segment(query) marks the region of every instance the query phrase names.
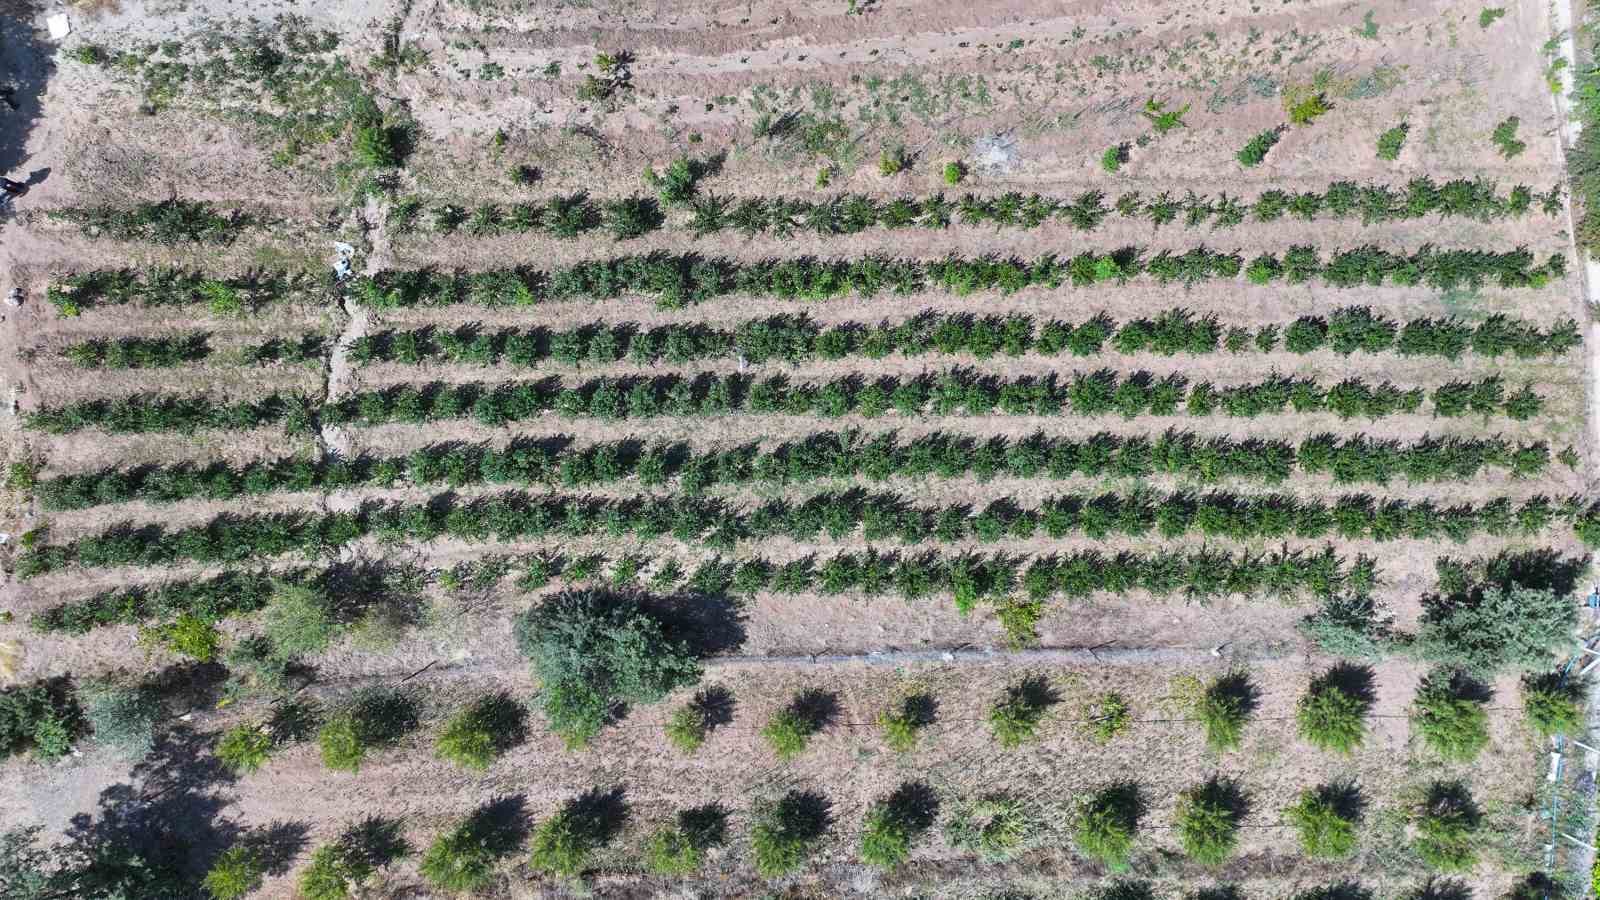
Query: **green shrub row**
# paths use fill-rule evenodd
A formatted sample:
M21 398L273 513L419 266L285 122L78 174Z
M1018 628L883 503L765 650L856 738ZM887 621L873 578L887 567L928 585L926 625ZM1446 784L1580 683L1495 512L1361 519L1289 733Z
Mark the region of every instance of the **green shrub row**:
M104 591L81 600L52 607L33 614L29 626L39 631L84 634L98 627L122 624L133 625L155 620L169 621L185 614L210 622L257 611L265 605L274 591L274 581L285 582L297 580L287 575L271 577L265 574L229 571L207 579L169 581L156 586L135 586Z
M1438 250L1428 245L1409 255L1367 246L1333 252L1327 259L1313 247L1294 246L1280 256L1266 253L1247 262L1239 255L1197 247L1185 252L1163 251L1148 257L1135 246L1109 252L1085 251L1070 257L1051 254L1032 260L951 257L930 261L869 256L850 261L801 258L747 262L689 254L616 257L548 271L523 268L463 274L428 271L392 271L353 280L351 290L358 303L377 309L468 304L496 307L533 305L547 300L612 298L633 294L655 298L660 306L672 308L733 294L791 300L823 300L855 294L867 299L885 291L900 294L936 289L961 296L988 291L1012 292L1029 287L1087 286L1105 282L1123 283L1143 275L1164 286L1238 277L1242 271L1252 284L1317 282L1333 288L1423 285L1440 290L1491 283L1504 288L1540 287L1565 274L1565 258L1557 253L1540 266L1529 251Z
M210 334L192 332L168 337L127 337L115 339L93 339L73 344L64 349L63 355L77 367L93 369L127 369L164 368L199 362L212 358L213 352L208 343ZM297 339L272 338L240 347L237 356L238 361L245 364L280 362L297 363L320 360L327 351L325 338L320 334L308 333Z
M447 330L432 327L383 331L357 338L349 348L353 363L394 362L411 365L439 361L482 365L509 364L532 368L552 359L570 366L628 361L640 365L738 357L753 364L861 357L880 359L897 352L912 357L931 353L1018 356L1025 354L1090 356L1106 352L1163 355L1288 351L1300 355L1326 348L1341 354L1396 352L1404 356L1432 356L1455 360L1468 351L1493 358L1509 353L1523 359L1562 355L1582 343L1576 322L1569 319L1549 329L1496 314L1474 326L1457 319L1415 318L1402 324L1364 307L1345 307L1327 316L1303 316L1284 326L1224 327L1215 316L1198 317L1179 307L1155 317L1116 322L1104 313L1076 325L1053 319L1040 324L1031 315L983 316L925 311L902 323L820 325L806 315L781 315L748 320L729 330L694 323L645 327L635 323L595 323L561 331L542 327L485 331L475 324Z
M47 289L47 298L63 316L75 316L84 310L102 306L130 305L145 308L172 306L203 305L218 315L236 315L272 302L301 298L316 292L331 294L336 287L331 272L263 272L232 279L217 278L200 273L169 268L152 268L141 273L125 270L102 270L57 277Z
M1427 392L1349 379L1327 388L1307 379L1274 376L1253 384L1219 388L1206 381L1190 385L1181 374L1158 379L1145 372L1122 377L1108 370L1075 374L1069 382L1054 375L1005 378L958 369L910 377L886 376L869 381L856 375L819 382L792 382L785 374L759 378L737 374L600 377L568 386L558 376L531 382L402 385L351 395L321 409L324 423L374 425L471 419L490 428L552 412L564 418L637 419L664 416L716 415L734 412L839 417L855 413L871 419L893 411L907 417L969 415L1093 416L1118 414L1124 417L1221 414L1241 418L1290 413L1328 412L1345 419L1360 417L1372 419L1419 412ZM1542 401L1529 386L1507 396L1498 376L1475 382L1454 382L1432 391L1433 415L1447 417L1503 414L1520 422L1540 412Z
M999 436L983 439L939 432L902 441L893 434L869 435L853 431L819 433L763 451L755 442L732 448L696 450L684 444L644 444L632 440L577 446L520 441L503 448L435 444L403 456L317 462L289 458L234 467L226 463L113 468L41 481L34 487L41 504L51 510L78 509L133 500L165 504L194 498L228 500L277 492L414 485L547 484L573 488L614 483L635 476L647 487L671 484L692 495L714 485L795 484L838 478L883 481L893 477L1065 479L1077 476L1139 478L1170 474L1210 483L1227 477L1281 483L1298 467L1310 474L1331 474L1337 483L1432 482L1479 477L1489 468L1503 468L1520 477L1539 475L1550 464L1545 444L1516 445L1500 439L1427 438L1408 445L1359 435L1343 438L1324 433L1296 445L1281 441L1200 438L1188 432L1169 431L1155 439L1099 433L1081 441L1035 434L1015 440Z
M50 210L50 217L76 224L91 237L107 237L118 240L146 240L165 245L188 243L223 245L230 244L241 230L261 223L257 218L236 210L223 214L207 201L195 201L174 198L156 202L142 202L126 207L106 205L91 207L72 207Z
M92 427L115 433L191 432L198 429L246 430L279 423L291 434L303 434L312 431L316 408L306 397L273 393L262 399L235 403L218 403L209 398L146 394L112 399L95 399L36 410L25 415L26 427L54 434L66 434Z
M1401 187L1340 181L1321 192L1264 191L1253 202L1223 195L1123 193L1110 203L1102 191L1088 191L1071 198L1012 192L990 197L900 197L887 201L863 195L839 195L815 201L798 198L725 198L706 193L688 200L690 218L684 226L698 237L734 230L749 237L762 234L784 237L799 233L833 236L858 234L873 227L943 229L955 224L1032 230L1054 220L1090 232L1110 218L1147 221L1156 228L1179 221L1186 227L1232 228L1248 222L1268 223L1291 217L1303 221L1352 219L1367 224L1413 220L1433 215L1487 221L1526 216L1536 207L1547 216L1563 212L1563 192L1559 184L1543 194L1519 184L1503 195L1490 181L1457 179L1441 184L1421 175ZM458 203L409 200L392 209L389 222L400 232L422 226L437 234L464 233L475 236L537 232L568 240L601 229L622 240L670 227L656 199L637 195L601 200L580 193L515 204L481 204L470 209Z

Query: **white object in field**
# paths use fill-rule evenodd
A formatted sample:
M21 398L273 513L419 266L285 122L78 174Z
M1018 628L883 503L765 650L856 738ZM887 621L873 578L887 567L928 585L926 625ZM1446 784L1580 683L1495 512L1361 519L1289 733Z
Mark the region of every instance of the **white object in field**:
M7 305L14 308L19 307L22 303L24 296L22 289L14 286L7 294L6 301Z
M352 245L342 242L335 242L334 246L337 256L334 266L334 272L337 278L341 280L349 276L351 268L351 262L356 250Z
M1552 752L1550 756L1550 768L1547 777L1547 781L1554 783L1558 779L1562 757L1559 752Z
M1581 742L1574 739L1570 741L1576 746L1590 752L1600 753L1600 748L1596 748Z
M1600 666L1600 658L1596 658L1588 663L1580 669L1579 676L1581 677L1587 674L1598 666Z
M70 20L65 12L48 17L47 22L47 27L50 38L54 40L60 40L66 37L71 31Z
M0 547L9 544L10 538L10 534L5 532L0 532Z

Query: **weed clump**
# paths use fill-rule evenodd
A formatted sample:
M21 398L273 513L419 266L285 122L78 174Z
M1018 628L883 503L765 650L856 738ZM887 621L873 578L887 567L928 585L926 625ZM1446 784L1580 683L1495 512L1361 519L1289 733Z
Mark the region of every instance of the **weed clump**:
M1300 700L1295 713L1299 734L1316 748L1350 755L1366 737L1365 716L1372 703L1371 669L1341 664L1314 680Z

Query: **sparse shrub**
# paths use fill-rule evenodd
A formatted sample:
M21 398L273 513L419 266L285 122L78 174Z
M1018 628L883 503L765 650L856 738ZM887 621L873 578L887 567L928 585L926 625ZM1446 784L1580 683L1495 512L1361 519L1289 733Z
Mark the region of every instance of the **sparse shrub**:
M619 791L604 792L594 789L568 802L556 813L539 825L532 838L531 865L537 871L566 876L574 876L581 873L592 853L606 845L619 829L627 813Z
M330 769L356 772L369 751L390 746L415 728L418 720L415 701L405 692L389 688L375 687L360 690L344 710L331 717L318 731L318 741L324 763Z
M228 769L237 774L249 774L258 770L264 765L274 749L274 743L266 728L260 722L244 722L225 731L219 740L215 751L218 758Z
M896 175L907 169L910 164L910 160L904 148L900 146L892 148L885 148L881 151L878 166L878 171L881 176L888 177Z
M755 823L752 828L751 839L757 871L764 877L771 878L790 873L799 867L812 852L831 824L830 805L820 794L791 790L775 803L759 806L755 811Z
M1132 714L1126 700L1120 693L1109 692L1102 695L1089 705L1085 712L1086 725L1092 737L1102 743L1108 742L1127 729L1132 723Z
M1363 742L1366 732L1365 717L1372 703L1370 669L1340 664L1313 681L1297 705L1296 720L1300 736L1317 748L1347 754L1351 753Z
M1381 133L1377 140L1376 149L1377 158L1387 161L1394 161L1398 159L1408 136L1409 127L1407 123L1401 123Z
M790 760L805 750L811 738L831 720L833 700L831 695L812 690L803 692L794 698L789 705L771 715L761 733L773 751L783 760Z
M1506 15L1507 11L1506 8L1496 7L1494 8L1485 8L1480 11L1478 21L1480 28L1485 29L1489 28L1494 22Z
M1131 781L1105 787L1082 805L1074 827L1074 841L1080 852L1105 865L1113 872L1126 871L1139 825L1144 813L1144 802L1137 785Z
M1425 863L1436 870L1448 872L1466 871L1472 868L1477 858L1478 839L1477 835L1481 814L1464 786L1456 783L1436 783L1430 788L1423 804L1417 812L1415 850Z
M270 642L274 655L281 659L294 659L322 652L327 648L333 637L335 626L326 597L310 586L284 583L276 586L263 611L262 617L264 634Z
M909 752L917 742L921 731L934 721L934 701L930 695L919 693L904 697L898 709L885 710L879 714L877 722L883 733L885 743L896 752Z
M624 597L596 591L568 591L559 594L517 618L514 632L520 649L531 659L542 687L541 698L549 724L571 747L581 746L595 735L622 703L656 703L674 689L698 681L702 669L686 644L668 638L661 622Z
M1142 113L1151 124L1158 135L1163 135L1176 128L1185 127L1183 117L1191 106L1186 103L1181 109L1173 110L1166 109L1164 101L1158 101L1152 98L1147 101Z
M1180 794L1175 823L1179 833L1179 839L1186 853L1198 863L1208 866L1219 865L1232 855L1237 845L1239 824L1248 811L1243 793L1231 782L1215 777Z
M1300 631L1326 653L1351 659L1380 659L1395 645L1395 637L1390 625L1390 618L1383 616L1370 596L1350 596L1336 595L1325 600L1320 610L1302 620L1299 625Z
M1417 691L1412 710L1412 723L1428 747L1445 759L1455 762L1471 762L1489 743L1487 703L1487 689L1463 673L1450 671L1436 671L1423 681Z
M864 862L885 869L893 869L908 857L912 843L932 826L938 805L931 790L925 785L909 782L901 785L894 793L874 803L868 810L860 843L860 855Z
M1319 117L1332 109L1324 94L1316 93L1293 102L1288 106L1288 116L1290 123L1299 126L1310 125Z
M967 174L967 168L961 161L951 161L946 163L943 169L943 179L946 184L952 186L960 184L965 178Z
M725 842L727 827L727 811L717 804L684 810L678 813L675 826L661 828L651 838L646 848L647 868L660 875L681 876L691 874L701 867L706 851Z
M1574 606L1553 590L1510 585L1477 586L1424 601L1423 621L1415 642L1415 652L1420 658L1441 664L1458 666L1477 676L1487 678L1508 667L1537 672L1549 665L1555 651L1569 642L1577 619Z
M1221 752L1237 748L1241 742L1243 730L1257 704L1257 691L1243 672L1222 676L1211 683L1196 701L1195 714L1200 720L1205 731L1207 744L1213 751Z
M1545 738L1557 735L1575 735L1583 731L1584 717L1581 704L1583 695L1582 684L1576 681L1564 681L1559 674L1552 673L1538 676L1525 676L1522 683L1523 712L1526 721L1536 733Z
M469 769L484 770L500 755L523 740L526 735L526 709L508 693L503 691L480 697L450 719L441 731L436 741L437 755Z
M992 731L1002 747L1014 748L1034 738L1046 711L1059 700L1046 680L1037 676L1031 676L1007 689L1006 693L989 709L988 720Z
M1284 810L1284 816L1295 828L1303 850L1309 856L1320 858L1342 858L1352 854L1356 845L1356 831L1361 812L1360 792L1352 785L1339 784L1304 791L1296 802Z
M212 623L201 617L188 612L183 612L170 622L140 629L140 637L142 644L159 646L178 654L192 658L200 662L209 662L215 659L220 651L223 639L220 631Z
M1005 862L1031 846L1042 826L1037 812L1023 800L1003 794L996 794L958 804L946 824L946 839L957 849L975 853L988 862Z
M258 852L251 848L237 845L223 852L214 863L203 879L203 886L214 900L236 900L250 893L260 886L265 871L265 867Z
M353 137L352 151L358 164L368 167L381 168L392 168L399 165L399 154L393 134L381 121L368 121L356 124Z
M154 746L156 729L163 715L163 708L155 692L140 685L124 685L111 682L98 682L85 685L80 694L86 719L97 742L112 749L123 757L136 760L145 756Z
M420 872L429 883L441 890L461 892L479 891L488 886L493 879L494 869L500 859L515 851L521 837L520 820L509 821L515 812L508 801L498 801L479 808L453 828L439 835L424 854L419 865Z

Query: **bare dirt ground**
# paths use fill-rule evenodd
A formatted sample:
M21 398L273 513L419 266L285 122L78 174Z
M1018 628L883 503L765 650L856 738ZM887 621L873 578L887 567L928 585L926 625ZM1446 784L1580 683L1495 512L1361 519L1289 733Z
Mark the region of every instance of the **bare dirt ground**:
M45 171L0 230L0 295L20 287L23 305L0 309L0 376L22 410L152 392L244 400L279 391L331 399L398 383L735 370L739 363L537 369L352 364L348 341L381 328L736 321L803 310L821 323L899 321L925 310L1083 319L1150 317L1174 306L1245 328L1366 304L1392 318L1511 315L1545 326L1586 315L1577 274L1539 290L1256 286L1237 281L1164 288L1151 283L955 297L937 292L805 304L736 296L670 311L637 297L502 309L369 310L332 291L230 317L195 307L102 307L64 318L45 300L51 280L66 273L170 266L222 275L331 267L336 240L356 246L355 270L539 268L654 251L733 258L1064 254L1124 246L1282 253L1290 245L1528 249L1540 259L1571 247L1567 217L1535 213L1501 221L1293 222L1190 229L1117 219L1086 235L1054 220L1037 229L871 229L852 238L693 236L676 209L664 229L634 240L395 232L386 216L403 197L462 204L529 202L579 190L601 199L649 192L639 173L682 155L724 157L699 190L730 198L1086 192L1254 197L1264 190L1324 190L1329 183L1475 178L1542 191L1562 181L1546 9L1524 4L1484 29L1479 6L1457 2L1248 4L902 0L779 3L457 0L339 3L126 0L69 9L74 34L6 63L37 75L25 141L0 153L13 172ZM1349 759L1318 754L1294 735L1294 702L1327 664L1294 629L1311 607L1243 597L1201 605L1137 595L1055 605L1037 626L1040 647L1126 652L1101 664L1003 655L881 666L777 664L779 656L1007 648L1007 634L985 609L962 617L949 602L760 594L741 608L742 662L710 669L737 697L735 718L692 758L666 751L660 729L673 703L637 709L579 753L542 731L477 776L435 759L425 729L352 777L326 771L311 745L293 746L244 779L205 766L215 734L261 707L218 709L199 699L154 758L133 769L93 746L52 767L19 758L0 763L0 811L57 833L81 811L166 817L196 835L195 871L233 838L279 825L304 840L257 895L288 898L309 850L367 811L402 817L416 848L485 799L511 795L534 820L591 786L624 786L631 818L580 885L538 877L516 853L490 897L910 897L1077 896L1107 874L1072 851L1064 833L1077 797L1118 777L1138 776L1152 801L1135 871L1166 891L1235 882L1250 896L1279 896L1349 876L1387 897L1422 880L1407 844L1407 814L1431 779L1466 778L1495 835L1469 883L1493 897L1540 861L1540 747L1521 723L1514 677L1495 684L1492 746L1470 767L1429 757L1406 720L1422 666L1399 659L1378 664L1370 740ZM399 454L447 440L498 445L525 436L686 441L698 447L791 439L828 429L992 436L1195 433L1297 441L1323 431L1407 440L1443 435L1538 440L1579 455L1536 478L1346 487L1298 473L1278 489L1316 498L1354 492L1443 503L1594 495L1596 467L1585 348L1553 361L1317 354L855 359L753 368L799 379L967 368L998 375L1140 370L1229 386L1278 374L1428 387L1494 374L1547 398L1534 420L1435 419L1427 412L1364 423L1323 415L1103 418L987 416L864 419L758 415L609 422L549 416L494 429L471 422L182 434L45 436L8 411L0 439L6 462L36 461L40 477L160 462ZM132 64L85 64L73 52L88 45L168 59L167 39L197 66L211 41L261 34L334 32L341 58L391 121L408 123L412 145L402 169L370 178L349 162L344 131L327 143L288 122L266 85L159 84ZM424 591L422 624L377 642L353 633L308 662L330 703L359 683L399 680L421 669L430 727L482 690L535 691L511 637L511 616L536 601L505 582L489 592ZM22 645L14 677L164 674L203 686L216 672L141 646L131 625L70 636L29 631L29 615L100 590L212 573L197 567L77 569L0 585L0 639ZM947 802L997 790L1028 797L1040 815L1039 845L1008 865L986 863L934 836L887 877L855 861L865 807L909 778L929 782ZM167 505L132 503L47 515L22 491L0 497L8 562L19 534L44 523L57 543L122 522L198 525L219 515L338 508L378 499L425 500L436 491L408 487ZM225 357L170 370L82 371L61 356L74 342L203 331L220 352L273 336L320 333L333 349L320 364L237 366ZM220 248L89 239L50 210L175 197L213 201L269 220ZM1547 547L1584 557L1569 527L1533 538L1330 543L1378 559L1377 600L1409 630L1436 583L1433 560ZM764 884L749 866L749 804L798 786L827 794L835 822L820 854L798 875ZM1184 862L1169 824L1177 791L1215 772L1240 779L1252 799L1240 856L1216 872ZM1307 785L1354 778L1370 797L1359 856L1334 865L1302 859L1279 810ZM638 847L672 810L714 799L730 806L736 838L695 878L676 883L642 874ZM1242 750L1216 756L1175 700L1175 676L1218 674L1247 667L1263 696ZM585 541L385 547L368 540L344 552L430 571L543 550L670 555L691 571L711 551L669 540L641 546ZM1059 492L1187 486L1171 479L963 480L889 481L920 503L1036 502ZM1062 693L1040 742L1007 754L991 742L983 712L1005 686L1036 670ZM768 714L811 686L837 694L836 721L797 762L779 765L757 734ZM936 734L909 755L882 748L876 713L913 688L938 696ZM1232 156L1253 135L1284 122L1285 97L1322 93L1332 108L1311 127L1288 128L1261 166L1243 169ZM1203 546L1202 541L1068 539L938 545L941 551L1063 552ZM1136 727L1107 745L1085 735L1083 704L1108 689L1132 701ZM599 52L627 51L631 84L604 100L578 96ZM855 538L809 544L777 539L739 549L779 560L866 546ZM368 889L371 897L432 897L411 858ZM851 486L843 482L766 492L721 488L712 493L741 505ZM1146 99L1186 108L1184 127L1151 139ZM1376 135L1404 121L1410 132L1397 162L1376 159ZM1511 114L1527 149L1507 160L1488 137ZM879 153L901 147L912 159L908 172L879 175ZM1115 174L1100 168L1106 147L1127 143L1128 159ZM1265 554L1284 544L1256 541L1209 546ZM939 177L951 159L972 172L958 187ZM254 621L229 620L230 639L260 630ZM516 166L537 168L534 185L513 182ZM595 494L631 495L631 481Z

